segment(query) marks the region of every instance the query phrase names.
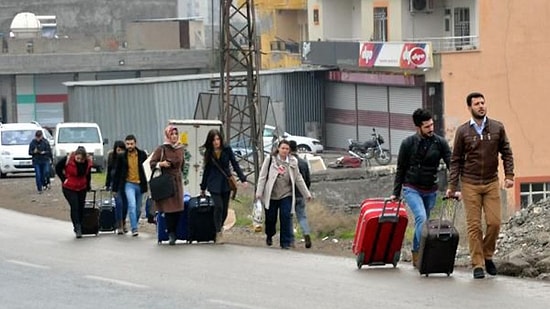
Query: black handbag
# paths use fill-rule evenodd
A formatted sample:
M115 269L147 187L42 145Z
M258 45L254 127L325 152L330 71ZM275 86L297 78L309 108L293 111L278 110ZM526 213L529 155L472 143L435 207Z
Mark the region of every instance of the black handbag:
M151 194L151 198L155 201L159 201L174 196L175 192L175 185L173 177L169 174L163 172L161 168L153 169L149 183ZM162 153L161 158L159 162L163 161L164 153L164 147L162 147Z

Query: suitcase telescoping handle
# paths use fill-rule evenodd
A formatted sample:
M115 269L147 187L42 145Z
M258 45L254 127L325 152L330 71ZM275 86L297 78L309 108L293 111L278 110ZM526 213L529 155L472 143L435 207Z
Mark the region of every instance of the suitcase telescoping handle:
M398 222L399 220L399 212L402 205L402 199L398 199L397 202L397 207L395 211L395 215L394 213L390 214L387 213L387 204L396 201L389 198L385 198L384 200L384 204L382 210L382 212L379 218L379 222Z
M91 192L93 197L93 202L92 207L95 208L96 206L97 201L96 197L97 195L97 191L96 189L92 189L88 192Z
M445 196L441 199L449 204L450 203L457 203L459 200L460 199L456 196L449 197ZM443 208L440 212L439 216L438 229L437 237L439 238L440 234L442 220L443 218ZM453 208L452 223L452 228L454 229L455 222L457 210L457 208L455 204ZM451 233L450 231L449 235Z

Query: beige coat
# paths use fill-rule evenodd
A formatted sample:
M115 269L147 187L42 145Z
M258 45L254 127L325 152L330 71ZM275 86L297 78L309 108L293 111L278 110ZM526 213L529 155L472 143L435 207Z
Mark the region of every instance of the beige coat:
M261 169L258 181L256 196L260 196L265 208L269 210L270 199L273 187L278 176L277 168L275 163L276 155L270 160L269 156L264 159ZM295 191L297 187L305 198L312 197L299 171L297 159L289 154L289 172L292 189L292 208L291 213L295 213L296 192ZM269 177L268 174L268 169L269 171Z

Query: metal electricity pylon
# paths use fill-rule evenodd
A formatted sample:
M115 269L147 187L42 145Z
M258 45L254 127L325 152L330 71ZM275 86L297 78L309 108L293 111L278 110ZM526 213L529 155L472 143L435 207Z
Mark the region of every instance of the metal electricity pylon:
M221 0L220 12L221 29L220 42L220 71L219 90L220 118L224 124L224 132L227 141L242 141L243 144L248 145L253 152L250 156L246 155L241 158L250 162L253 168L254 183L257 183L260 167L260 163L263 159L263 124L265 116L260 102L259 77L259 49L257 45L254 0ZM243 94L244 89L247 96L245 102L236 99L236 94Z

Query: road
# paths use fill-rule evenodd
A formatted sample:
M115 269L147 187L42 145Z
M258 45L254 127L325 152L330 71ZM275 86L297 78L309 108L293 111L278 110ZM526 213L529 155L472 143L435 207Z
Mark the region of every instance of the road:
M193 244L179 244L175 246L157 245L154 235L141 234L137 237L102 234L77 240L72 236L70 223L62 221L0 209L0 308L242 308L246 309L299 308L466 308L547 308L550 301L550 283L499 276L482 280L472 280L470 272L457 271L451 277L441 276L422 277L406 262L395 269L388 267L368 267L358 270L353 259L309 254L270 248L257 248L231 245Z

